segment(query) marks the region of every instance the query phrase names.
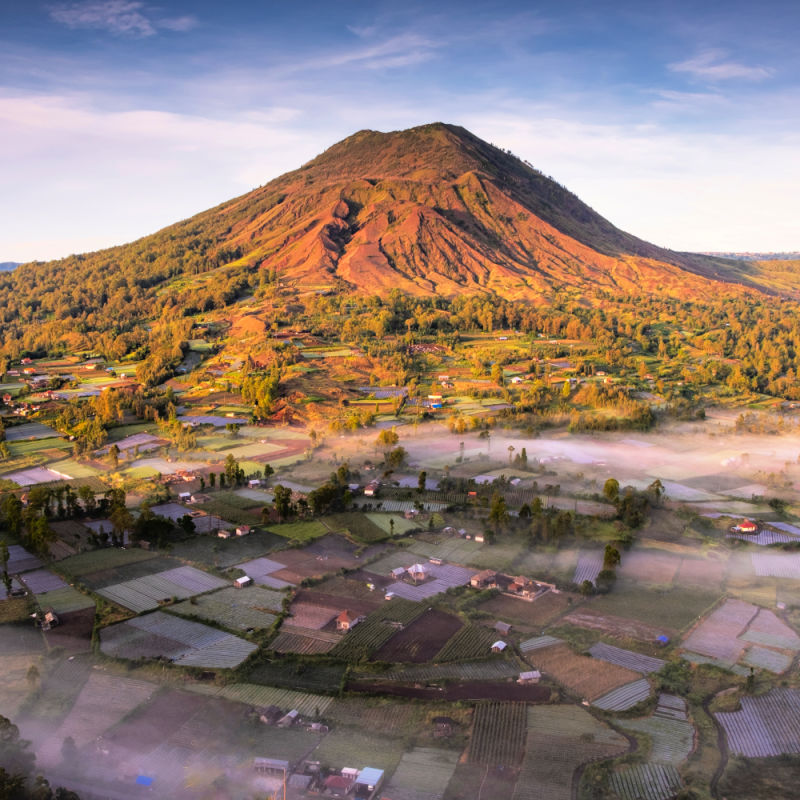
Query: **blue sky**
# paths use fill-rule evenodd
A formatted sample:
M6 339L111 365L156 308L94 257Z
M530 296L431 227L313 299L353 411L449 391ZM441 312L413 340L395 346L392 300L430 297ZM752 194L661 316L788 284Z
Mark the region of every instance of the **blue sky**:
M778 251L800 249L797 189L800 182L800 62L795 39L800 26L800 4L789 2L687 2L605 2L601 0L503 3L329 2L130 0L67 1L7 0L0 11L0 261L53 258L132 240L246 191L308 160L336 141L360 129L393 130L436 120L457 123L526 159L576 193L620 228L673 249Z

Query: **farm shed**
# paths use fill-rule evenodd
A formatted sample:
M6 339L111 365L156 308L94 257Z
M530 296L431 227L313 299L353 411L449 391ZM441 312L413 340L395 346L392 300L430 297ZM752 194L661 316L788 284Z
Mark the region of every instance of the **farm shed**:
M245 575L237 578L234 581L234 588L243 588L247 586L252 585L253 582L251 577Z
M745 519L740 523L732 527L731 531L735 533L750 534L754 534L758 533L759 527L755 522Z
M511 624L500 621L497 621L494 626L494 630L502 635L507 636L511 630L512 626Z
M366 767L359 772L355 785L355 795L357 798L366 797L370 797L379 787L383 783L384 771L376 768Z
M191 499L191 493L189 492L180 492L178 496L180 502L189 502Z
M290 765L288 761L279 759L256 757L253 765L255 771L267 774L284 776L289 771Z
M364 495L368 497L373 497L377 496L379 492L380 484L378 480L373 480L367 484L364 490Z
M537 684L541 678L541 672L537 670L521 672L517 681L518 684L526 685L531 684Z
M249 535L252 531L251 526L247 525L240 525L235 529L235 533L237 537L245 536Z
M401 580L406 573L406 569L403 567L398 567L390 571L392 577L396 580Z
M297 722L299 718L299 711L292 709L278 721L277 725L280 727L289 727Z
M296 774L290 777L287 784L289 788L300 792L304 792L308 790L313 779L312 775Z
M365 619L364 615L358 615L345 609L336 617L336 626L338 631L349 631Z
M498 640L493 643L490 650L494 653L501 653L506 649L507 645L504 641Z
M324 792L334 797L345 797L350 793L354 785L354 780L351 776L337 775L330 775L325 780L323 784Z
M248 481L248 487L252 489L255 488L259 488L261 487L261 483L260 479L252 479Z
M231 532L227 530L219 530L217 533L218 538L224 539L228 539L231 538Z
M410 576L415 582L418 581L425 580L429 573L429 566L420 563L416 563L408 568L407 571Z

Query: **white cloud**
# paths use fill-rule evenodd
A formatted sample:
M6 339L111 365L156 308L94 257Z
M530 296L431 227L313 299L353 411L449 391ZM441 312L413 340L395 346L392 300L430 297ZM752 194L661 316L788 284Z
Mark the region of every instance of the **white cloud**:
M760 81L772 76L772 70L761 66L750 66L730 60L725 60L727 55L724 51L711 49L702 52L696 56L685 61L672 63L667 66L672 72L687 73L696 78L714 82L735 79L741 79L753 81Z
M159 29L181 32L188 31L198 23L194 17L162 18L147 8L145 4L136 0L88 0L88 2L58 5L50 8L50 15L53 20L73 29L87 29L104 30L117 35L140 37L147 37L155 35Z

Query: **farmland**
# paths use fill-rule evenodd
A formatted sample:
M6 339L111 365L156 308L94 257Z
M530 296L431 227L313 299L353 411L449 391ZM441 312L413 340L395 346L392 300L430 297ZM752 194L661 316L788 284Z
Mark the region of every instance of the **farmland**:
M470 740L469 761L473 763L510 767L518 766L524 756L527 727L527 711L525 703L479 703L475 709L472 735Z
M485 658L490 652L492 644L498 639L497 634L485 628L473 625L468 625L460 629L441 649L437 654L434 660L438 662L457 661Z
M440 800L450 781L458 763L458 752L426 747L416 747L403 755L386 789L387 795L398 800L414 800L424 795L427 800Z
M725 731L731 753L749 757L767 757L800 752L800 691L794 689L776 688L761 697L743 697L741 701L741 710L733 712L718 712L715 716Z
M649 764L634 765L615 772L611 775L610 788L620 800L670 800L680 791L682 784L679 773L674 766L663 764Z
M494 597L481 604L480 609L494 616L498 619L512 623L516 628L531 632L538 630L547 625L551 624L570 609L574 601L570 594L548 592L531 602L503 595Z
M618 724L626 730L645 733L650 736L652 743L650 758L652 762L671 765L677 767L687 759L693 748L694 738L694 727L688 720L685 701L679 697L663 694L658 697L658 705L651 716L638 719L619 720Z
M375 660L391 662L424 663L432 660L440 650L443 642L447 642L463 625L457 617L438 610L428 610L395 635L374 654Z
M199 666L211 668L231 668L238 665L257 649L255 645L237 637L195 622L171 616L162 612L154 613L112 625L104 629L101 635L101 650L108 655L126 659L161 658L185 666Z
M249 587L244 590L228 587L218 591L200 596L192 601L186 601L170 606L171 612L186 616L194 616L213 621L231 630L266 629L273 624L281 610L284 597L281 593L256 587Z
M425 610L424 606L396 597L386 605L373 612L355 628L347 633L340 643L333 648L331 655L346 661L354 662L370 656L396 633L396 629L391 623L411 624Z
M525 755L512 800L571 800L574 773L579 766L599 758L605 758L625 752L629 746L627 740L579 707L573 706L532 706L527 711L527 739Z
M556 680L579 697L593 701L613 690L637 680L641 677L638 673L620 666L575 653L566 643L559 643L546 647L540 648L526 653L526 659L535 667Z

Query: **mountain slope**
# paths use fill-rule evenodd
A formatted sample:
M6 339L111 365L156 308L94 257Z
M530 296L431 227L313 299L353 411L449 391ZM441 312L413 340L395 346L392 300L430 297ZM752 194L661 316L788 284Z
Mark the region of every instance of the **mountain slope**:
M546 304L557 293L569 292L587 304L598 301L599 293L669 295L688 300L743 293L747 287L790 293L784 280L775 285L763 272L744 263L663 250L615 228L575 196L522 161L458 127L438 123L393 133L362 131L336 144L309 163L247 194L129 244L47 263L22 265L0 276L0 314L4 352L78 345L86 336L109 352L133 352L149 340L140 323L162 317L165 322L206 310L222 308L266 279L303 291L337 290L382 295L396 289L418 295L454 296L472 293Z
M380 293L395 287L414 293L453 295L466 292L489 292L505 297L540 300L554 289L571 287L589 292L598 288L628 292L664 292L689 297L706 296L718 289L703 278L722 278L731 265L720 259L665 251L615 228L571 193L515 157L484 142L463 129L438 123L395 133L360 132L339 143L301 168L218 210L231 219L230 237L245 252L247 261L276 271L283 280L310 287L343 284ZM264 208L246 217L240 212L260 205ZM736 283L744 282L741 274L731 273Z

